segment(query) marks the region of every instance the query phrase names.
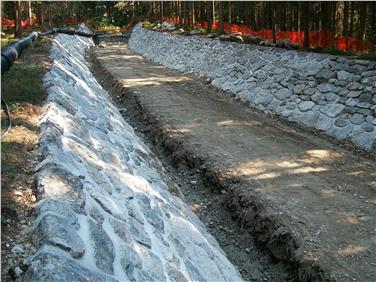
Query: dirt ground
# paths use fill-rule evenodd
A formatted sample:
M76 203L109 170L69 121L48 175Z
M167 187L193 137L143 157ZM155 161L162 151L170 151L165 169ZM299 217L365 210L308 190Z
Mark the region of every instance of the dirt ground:
M181 175L187 167L196 173L191 181L183 175L183 182L188 182L190 187L181 189L191 205L217 238L233 263L239 267L245 279L259 281L263 279L272 281L301 280L374 281L376 261L375 257L376 167L374 155L359 154L332 139L259 112L234 100L194 75L186 75L147 61L140 56L129 51L126 45L113 45L94 50L95 68L104 85L111 89L115 100L124 113L154 144L160 155L164 155ZM251 264L266 253L270 254L270 260L264 255L253 269ZM261 272L252 276L256 269ZM231 230L221 233L220 229Z
M1 281L20 280L28 264L27 257L35 251L30 238L32 224L31 219L32 209L37 199L32 188L34 169L39 162L40 157L36 150L39 138L38 122L42 111L42 104L47 94L42 85L41 78L51 65L47 55L50 47L49 41L40 42L26 50L9 72L2 76L1 93L9 105L12 119L12 127L4 137L3 134L8 126L8 121L5 108L1 111L2 138L1 143ZM15 271L18 267L19 272Z

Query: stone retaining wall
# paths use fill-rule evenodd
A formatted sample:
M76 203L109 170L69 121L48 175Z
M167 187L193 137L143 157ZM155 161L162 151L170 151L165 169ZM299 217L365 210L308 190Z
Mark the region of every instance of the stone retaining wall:
M94 45L91 39L59 34L52 43L51 56L54 60L51 70L44 78L44 83L48 90L48 98L44 108L45 113L41 122L40 149L44 159L36 169L35 185L39 201L35 209L34 242L38 250L32 258L25 276L25 281L240 281L241 277L236 269L227 259L214 238L208 233L203 225L186 204L168 191L179 191L174 184L168 182L163 167L148 148L135 134L133 130L124 120L118 110L111 102L108 95L97 82L86 65L85 50Z
M376 135L376 62L360 60L350 60L346 58L324 54L312 53L228 42L223 42L202 37L186 37L151 31L143 29L140 25L136 25L129 42L129 48L150 60L184 72L192 72L208 78L214 86L231 93L245 102L269 113L273 113L292 121L308 127L315 128L340 140L349 140L357 146L368 151L374 151Z

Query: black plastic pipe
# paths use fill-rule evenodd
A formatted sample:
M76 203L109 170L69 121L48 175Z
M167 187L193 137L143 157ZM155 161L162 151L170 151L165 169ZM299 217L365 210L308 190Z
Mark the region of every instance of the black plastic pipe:
M25 49L29 46L31 42L36 40L38 38L52 35L60 33L72 35L75 35L87 37L96 37L98 34L90 33L86 33L81 31L66 29L61 29L55 28L45 32L33 32L27 36L13 43L1 52L1 75L8 71L17 59Z

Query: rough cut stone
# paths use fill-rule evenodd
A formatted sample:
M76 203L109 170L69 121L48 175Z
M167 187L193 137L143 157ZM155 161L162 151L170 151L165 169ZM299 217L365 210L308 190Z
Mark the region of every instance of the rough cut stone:
M354 98L359 97L362 92L363 91L350 91L347 95L347 97Z
M327 102L328 101L330 103L335 103L339 101L340 100L340 96L337 95L331 92L324 94L324 96Z
M325 115L320 115L320 116L315 126L316 129L325 131L332 127L333 123L333 119L330 118Z
M120 250L121 260L120 262L124 272L126 273L128 278L132 281L137 279L137 271L142 269L142 260L140 256L133 248L126 244L125 245L121 245Z
M372 95L368 93L366 94L361 94L359 97L359 101L361 102L370 103L372 100Z
M340 104L329 104L320 108L320 112L321 112L332 118L335 117L342 112L345 107L344 105Z
M358 99L350 98L346 100L345 105L352 107L356 106L357 105L359 101Z
M316 78L321 79L329 80L330 79L336 77L336 76L335 72L332 71L328 69L324 69L322 70L315 75Z
M113 267L114 257L114 247L111 239L103 229L102 226L89 219L88 221L90 234L90 237L92 241L94 252L94 256L96 263L97 267L106 273L110 274L114 273Z
M374 126L367 122L366 122L362 124L361 127L364 131L368 132L372 132L374 130Z
M348 120L339 118L340 119L336 119L334 123L336 126L340 127L344 127L348 125L349 125L349 121Z
M303 114L298 122L306 126L310 127L314 127L316 124L320 115L319 113L314 111L309 111L311 112L306 112Z
M362 148L363 148L368 151L372 151L374 144L376 139L375 132L365 132L358 135L357 135L352 138L352 142Z
M272 94L279 100L284 100L288 98L292 95L292 91L287 89L281 89L276 92Z
M330 92L334 92L336 91L336 87L332 84L328 83L322 83L318 85L317 88L320 92L325 93Z
M86 281L105 282L113 282L118 281L110 276L106 275L87 269L83 267L77 262L62 255L56 253L42 252L36 255L33 259L30 266L28 268L23 281L78 281L82 282Z
M364 116L362 114L356 113L350 118L350 120L353 124L358 125L362 124L365 120Z
M335 137L340 140L344 140L349 137L353 129L353 126L351 125L346 125L348 126L340 127L335 127L335 126L329 129L327 132Z
M70 252L70 253L73 258L79 258L84 254L85 250L85 244L75 230L74 226L67 220L57 215L47 213L43 217L39 219L38 225L36 229L35 236L35 240L38 246L46 244L54 245Z
M320 110L317 106L324 106L324 112L330 116L336 115L327 112L325 106L332 103L346 105L345 111L352 114L358 112L365 115L375 115L376 108L372 108L376 102L374 97L371 103L363 101L353 105L353 101L346 98L356 98L363 94L375 92L376 84L373 73L375 66L372 62L366 61L360 64L351 59L342 58L333 60L325 56L314 56L308 53L286 53L282 50L276 50L285 59L274 58L274 51L270 53L263 49L253 48L246 46L240 47L234 43L229 43L225 46L221 46L212 41L205 39L198 39L194 42L173 36L169 37L169 43L164 43L164 35L150 31L144 30L138 26L133 33L128 46L148 59L175 69L198 73L200 75L216 78L212 84L221 88L226 83L226 88L243 101L251 104L257 108L281 115L291 121L299 122L302 114ZM302 112L277 103L276 100L293 102L299 104L302 100L316 103L312 108ZM190 56L181 55L198 50L202 50L202 46L210 46L199 53L205 57L205 61L192 61ZM231 50L231 54L240 53L235 60L228 56L228 61L223 65L223 57L216 52L227 52L227 47ZM187 48L183 48L183 52L173 51L165 53L178 43L180 39L186 43ZM239 91L238 87L241 83L241 79L248 79L243 90ZM260 92L267 89L276 99L270 99L269 95ZM254 90L257 86L264 89ZM248 50L243 57L243 50ZM248 88L250 82L255 84ZM321 94L328 94L323 98ZM146 39L149 44L144 44ZM361 74L370 71L371 73ZM303 103L301 107L307 105Z
M314 102L310 101L304 101L302 102L298 105L300 110L304 112L309 110L313 108L315 104Z
M175 281L188 282L189 280L184 276L182 272L177 269L173 264L167 262L166 267L167 274L171 281Z
M348 72L344 70L340 70L342 71L337 72L337 76L338 80L341 80L346 81L350 78L351 78L352 75Z
M119 236L119 238L123 240L124 242L128 244L132 244L132 238L126 226L126 224L125 222L114 219L113 219L109 221L114 230L115 234Z
M70 172L65 169L64 168L50 165L36 175L35 180L36 186L39 194L44 197L48 197L58 199L69 203L76 212L82 212L83 207L85 203L85 197L82 192L83 186L81 180Z
M303 92L305 95L313 95L315 92L315 88L305 88Z
M139 243L146 247L151 248L151 241L150 237L146 232L143 227L139 222L131 218L130 218L127 223L127 225L129 229L129 231L133 238Z
M166 277L164 271L162 262L160 258L150 250L147 248L141 247L140 250L144 259L143 262L143 267L146 272L153 278L157 281L165 281Z
M361 90L365 87L360 84L361 83L355 82L351 82L347 84L347 88L350 90Z

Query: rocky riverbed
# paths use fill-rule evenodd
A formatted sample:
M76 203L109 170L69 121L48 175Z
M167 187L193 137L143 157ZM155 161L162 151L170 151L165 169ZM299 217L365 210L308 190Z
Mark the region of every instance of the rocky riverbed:
M339 140L351 142L360 148L369 151L374 151L376 135L376 62L361 60L352 60L344 57L252 45L248 45L209 39L202 37L187 37L146 30L137 24L129 41L129 48L150 60L184 72L195 73L208 78L214 86L230 93L245 102L268 113L275 114L302 125L319 130Z
M51 51L51 56L54 62L50 72L44 78L44 83L48 90L48 99L44 107L45 112L41 122L40 151L45 159L36 167L35 187L38 197L38 203L35 208L35 216L33 236L37 251L32 258L24 279L28 281L189 281L241 281L240 274L228 260L216 241L206 230L204 226L185 203L177 195L180 191L175 184L169 181L162 165L149 149L137 136L110 100L108 95L97 82L86 65L85 51L94 45L91 39L59 34L55 39Z

